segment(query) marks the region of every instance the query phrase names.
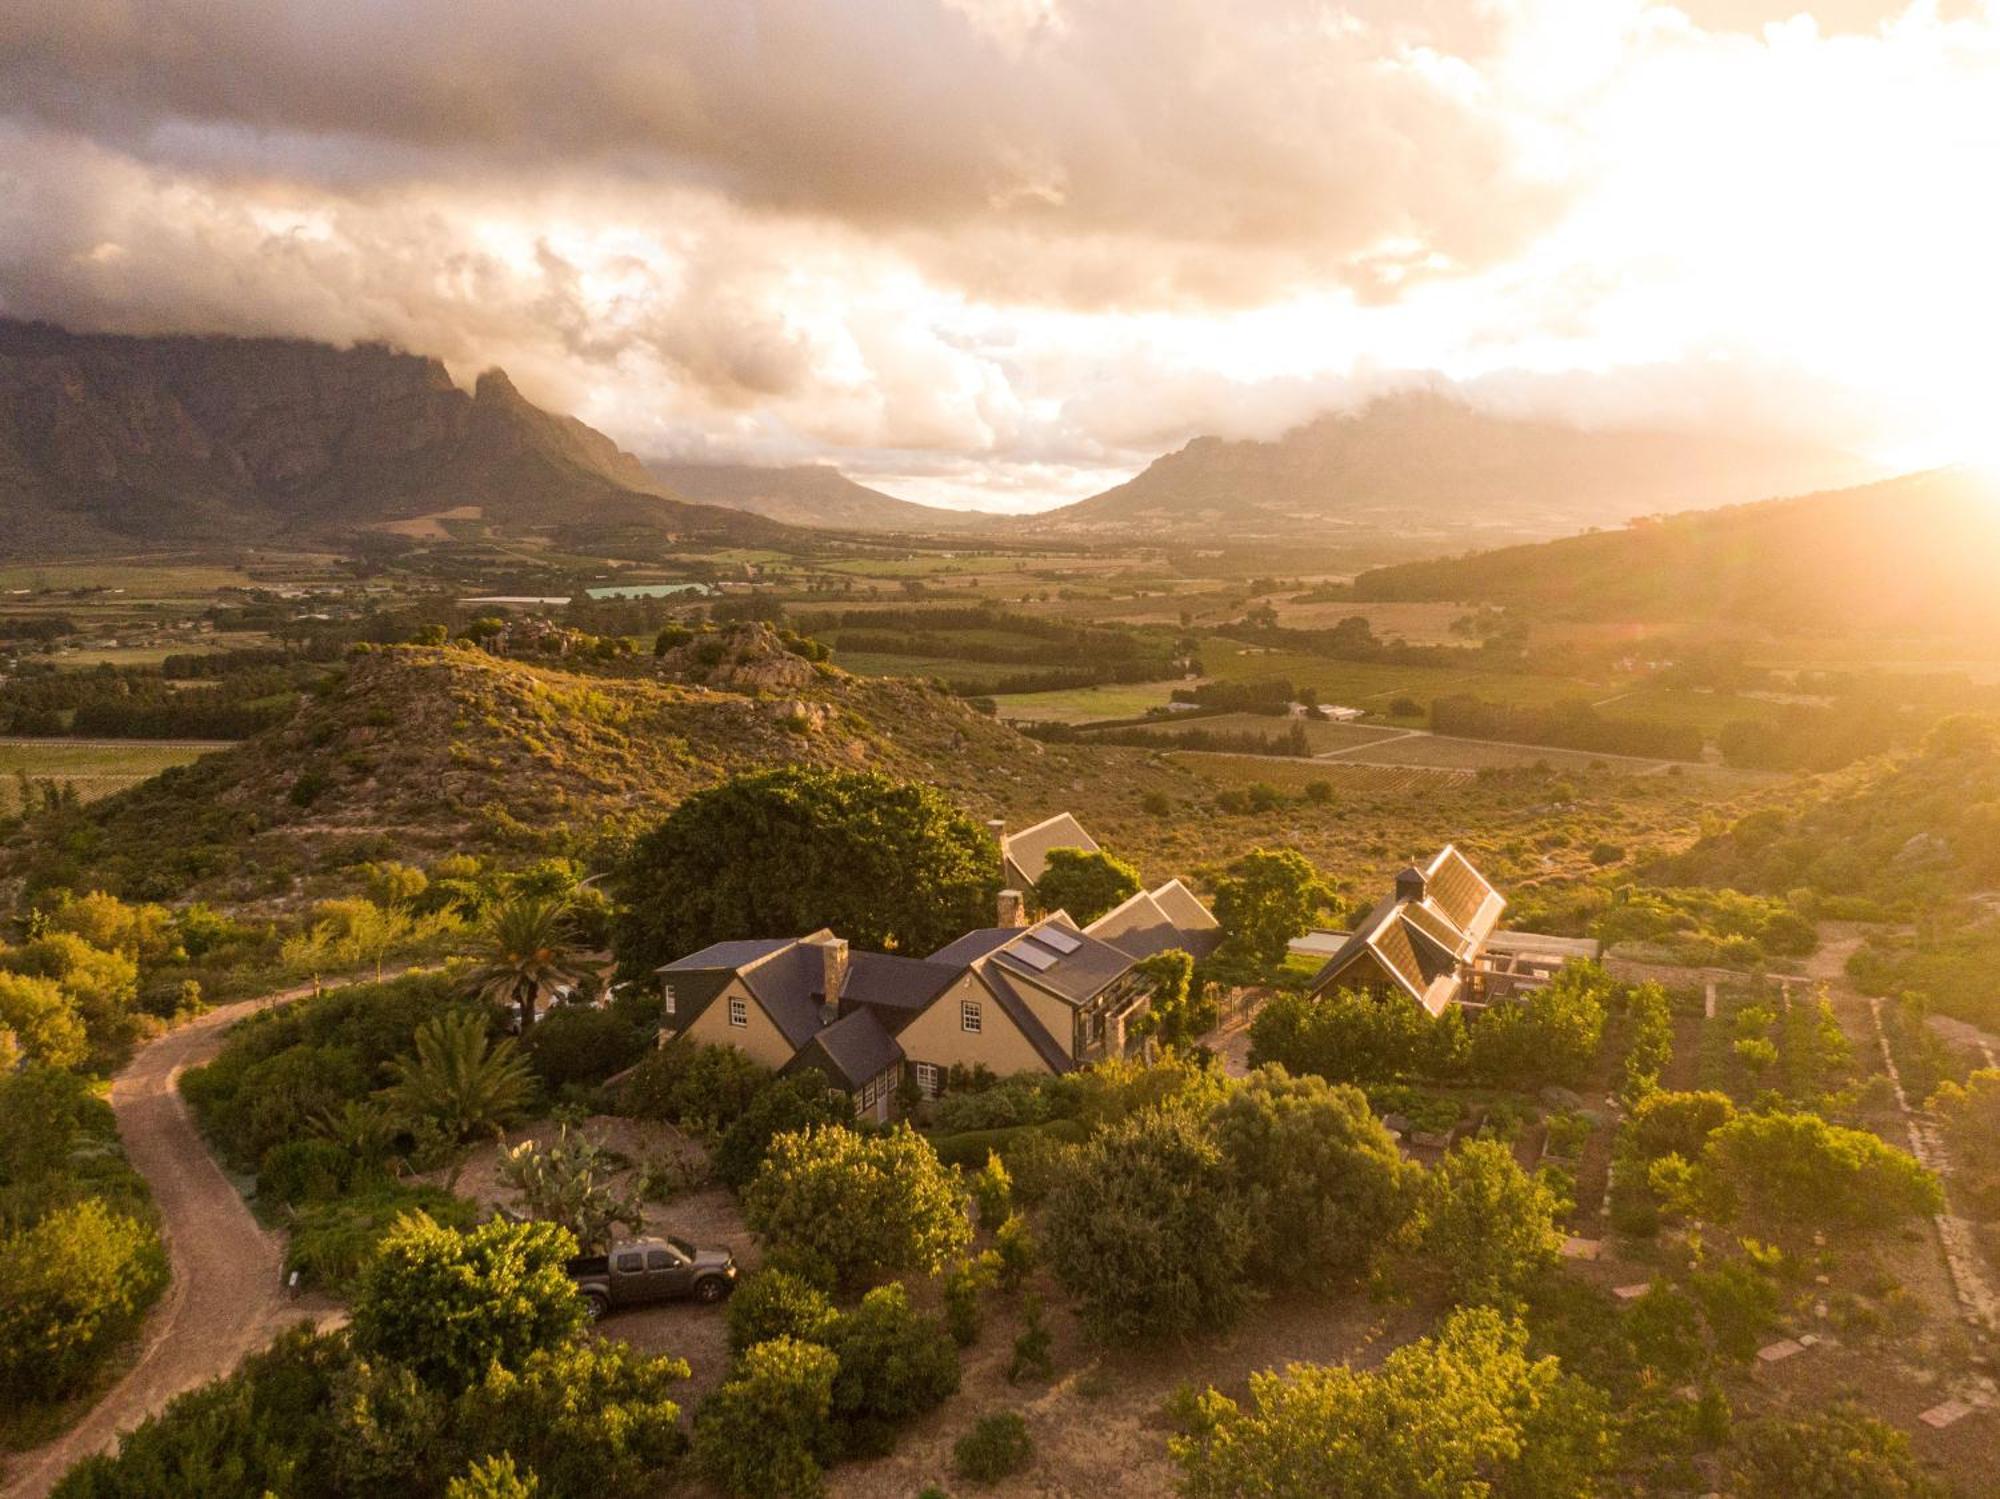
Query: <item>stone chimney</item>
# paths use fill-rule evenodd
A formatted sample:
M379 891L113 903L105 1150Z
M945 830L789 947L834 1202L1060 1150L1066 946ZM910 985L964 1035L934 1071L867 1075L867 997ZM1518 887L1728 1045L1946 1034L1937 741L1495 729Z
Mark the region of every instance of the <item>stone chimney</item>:
M814 945L820 949L823 967L821 989L822 997L821 1014L822 1024L829 1024L838 1017L840 1000L849 964L849 945L846 939L829 934L811 939Z
M1018 928L1026 925L1025 914L1025 899L1022 891L1015 889L1002 889L997 896L997 926L1004 928Z
M1414 866L1403 869L1395 878L1394 891L1398 902L1419 903L1424 900L1427 892L1427 879L1423 872Z

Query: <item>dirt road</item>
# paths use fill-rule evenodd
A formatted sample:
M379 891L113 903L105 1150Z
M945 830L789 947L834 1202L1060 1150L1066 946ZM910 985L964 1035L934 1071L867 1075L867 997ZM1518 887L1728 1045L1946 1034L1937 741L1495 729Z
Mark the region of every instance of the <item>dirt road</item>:
M150 1185L161 1219L172 1268L172 1285L147 1322L142 1350L134 1367L74 1429L54 1442L11 1459L0 1499L41 1499L72 1464L110 1447L120 1435L163 1407L173 1396L232 1369L240 1359L298 1320L331 1311L331 1304L291 1300L281 1285L282 1244L279 1236L262 1228L210 1154L176 1088L178 1075L214 1056L229 1025L255 1011L310 994L310 985L220 1007L148 1044L114 1080L110 1100L129 1159Z

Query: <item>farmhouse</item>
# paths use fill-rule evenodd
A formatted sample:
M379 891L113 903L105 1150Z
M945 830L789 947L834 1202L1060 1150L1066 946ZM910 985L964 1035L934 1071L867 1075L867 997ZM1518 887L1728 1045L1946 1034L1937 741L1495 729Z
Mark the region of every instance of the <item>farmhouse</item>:
M1499 929L1506 900L1454 846L1448 845L1423 866L1406 868L1396 877L1393 893L1337 942L1309 987L1314 995L1344 991L1407 996L1435 1017L1451 1006L1481 1007L1541 985L1569 958L1595 955L1595 945ZM1314 933L1293 947L1299 951L1322 951L1332 934Z
M906 1073L920 1096L936 1097L953 1067L984 1067L998 1074L1064 1071L1126 1054L1132 1022L1150 1005L1151 992L1139 967L1144 958L1174 946L1204 954L1219 936L1213 916L1176 880L1125 903L1086 930L1059 912L1022 926L1020 892L1003 891L1001 924L970 932L925 958L851 951L847 941L824 929L802 937L721 942L660 967L663 1042L683 1035L695 1043L733 1046L780 1073L819 1072L830 1087L851 1097L858 1115L886 1121Z

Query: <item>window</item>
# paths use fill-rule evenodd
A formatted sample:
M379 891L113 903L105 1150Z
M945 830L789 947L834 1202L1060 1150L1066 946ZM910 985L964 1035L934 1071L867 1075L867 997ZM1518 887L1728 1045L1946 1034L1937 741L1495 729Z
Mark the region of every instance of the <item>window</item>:
M663 1013L670 1018L676 1014L676 997L673 985L669 984L664 987L664 998Z
M673 1255L668 1250L656 1249L647 1252L646 1263L647 1269L651 1271L661 1271L674 1268L676 1262Z
M729 1000L728 1017L730 1026L739 1028L748 1027L748 1008L746 999L732 996Z
M616 1258L614 1264L617 1271L621 1273L636 1273L642 1270L644 1257L639 1252L620 1253Z
M982 1010L980 1001L972 999L961 1000L961 1030L967 1033L980 1033L982 1029Z
M936 1064L917 1062L914 1066L918 1089L921 1096L928 1099L937 1097L939 1092L940 1079L940 1069Z

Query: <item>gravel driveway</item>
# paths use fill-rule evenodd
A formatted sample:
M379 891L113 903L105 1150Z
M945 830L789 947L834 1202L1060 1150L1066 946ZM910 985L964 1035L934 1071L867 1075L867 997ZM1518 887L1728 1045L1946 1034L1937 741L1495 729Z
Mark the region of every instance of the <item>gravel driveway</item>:
M219 1007L146 1045L113 1082L110 1101L129 1160L148 1182L159 1212L172 1269L172 1284L144 1327L142 1350L132 1368L69 1434L11 1460L0 1499L42 1499L73 1463L111 1447L118 1438L180 1393L233 1369L243 1356L266 1345L277 1332L299 1320L333 1312L332 1303L290 1299L281 1285L282 1238L262 1228L209 1152L177 1090L178 1074L213 1057L230 1025L255 1011L309 995L310 985Z

